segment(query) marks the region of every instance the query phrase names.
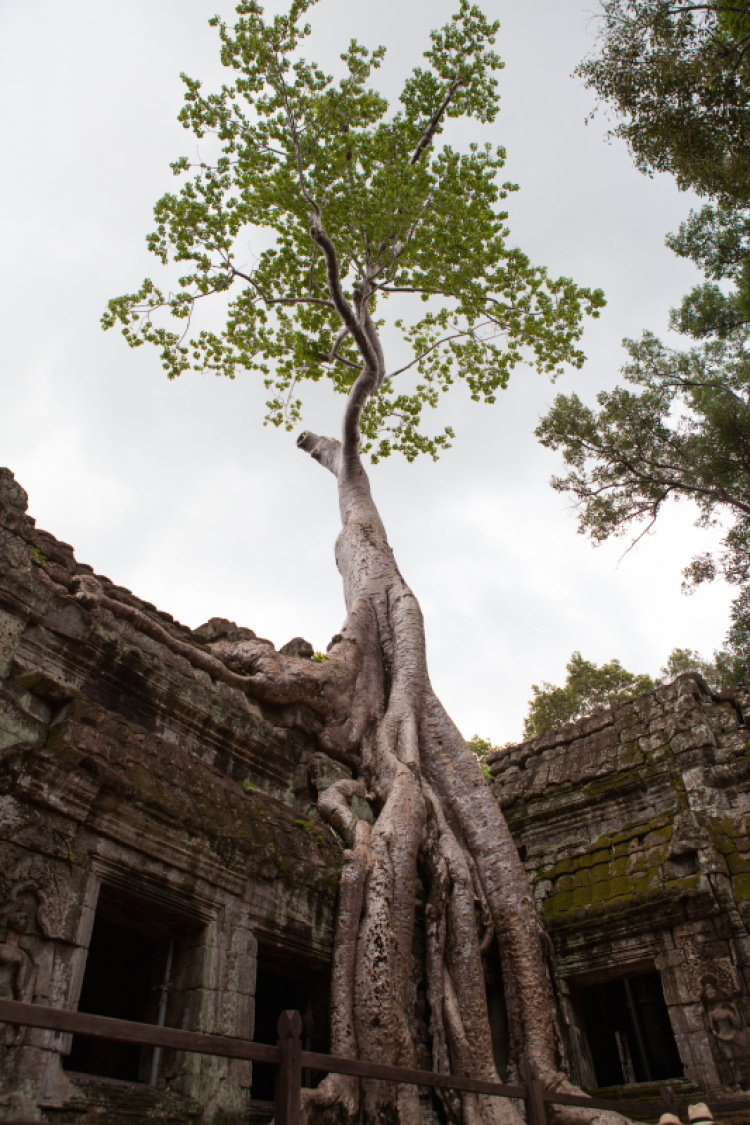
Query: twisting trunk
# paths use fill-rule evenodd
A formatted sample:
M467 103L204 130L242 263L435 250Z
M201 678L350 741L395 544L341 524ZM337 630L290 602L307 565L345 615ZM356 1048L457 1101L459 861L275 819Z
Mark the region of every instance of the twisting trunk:
M337 476L343 528L337 540L336 559L344 582L347 610L345 625L328 646L329 659L322 664L280 655L266 641L215 642L210 656L177 639L137 609L106 596L93 576L75 580L81 603L110 609L211 675L270 703L304 702L324 719L320 748L356 775L332 782L311 770L313 782L320 781L317 809L346 842L334 939L331 998L331 1045L333 1054L391 1065L414 1066L415 1055L405 1011L415 919L417 879L420 875L427 889L425 966L433 1070L497 1081L480 957L496 938L502 961L510 1035L509 1080L517 1078L521 1054L537 1063L544 1086L579 1093L558 1070L553 1000L545 963L546 936L534 908L526 875L508 830L474 757L432 690L427 672L421 610L396 566L356 448L357 428L350 443L343 443L302 433L297 444ZM315 1090L303 1092L305 1125L419 1125L421 1116L416 1088L331 1075ZM447 1118L454 1125L521 1125L514 1105L503 1098L441 1094ZM556 1114L570 1125L623 1124L619 1115L566 1108ZM374 825L356 815L366 801L376 809Z
M336 545L336 561L343 580L347 615L342 631L331 642L323 665L280 655L256 641L210 646L251 693L274 702L302 699L324 719L320 750L349 767L355 777L319 789L318 810L347 843L340 889L332 975L332 1053L392 1065L415 1066L415 1052L405 1013L419 875L426 885L426 970L433 1069L497 1081L480 956L496 937L502 960L511 1037L510 1079L523 1053L537 1063L544 1085L572 1088L558 1070L553 1000L545 962L546 937L535 910L528 881L509 832L475 758L433 692L427 670L423 621L419 604L397 568L359 453L360 417L368 398L381 387L385 370L381 348L368 308L368 280L355 293L354 309L343 297L334 248L314 212L312 237L325 256L332 301L363 356L363 369L350 389L340 441L303 432L296 443L336 477L342 526ZM304 1115L307 1122L418 1125L421 1116L417 1088L331 1075L314 1091L305 1091ZM445 1095L443 1103L448 1119L468 1125L517 1125L520 1115L508 1100L470 1095ZM373 826L356 815L357 801L366 797L376 812ZM603 1116L575 1111L578 1121Z
M271 704L303 703L320 718L319 750L349 770L331 784L329 759L310 763L319 812L346 843L333 950L331 1034L334 1053L386 1064L414 1065L415 1049L407 1013L417 892L426 889L425 964L432 1060L435 1070L496 1080L481 957L496 939L501 957L509 1023L511 1081L522 1055L537 1063L545 1086L562 1085L545 938L514 843L474 757L431 689L420 606L397 568L360 455L360 435L410 457L449 446L451 427L433 438L420 432L422 407L432 407L455 380L465 379L473 399L491 404L519 362L526 359L542 373L584 362L578 347L583 314L597 315L604 295L549 275L508 244L504 200L514 186L498 180L506 156L500 146L472 144L463 152L437 141L449 118L491 124L500 108L494 73L504 65L492 48L499 25L468 0L446 26L433 32L423 63L406 78L397 113L368 82L384 56L351 40L339 83L297 53L310 28L300 22L314 0L298 0L267 23L256 0L242 0L234 33L217 17L223 62L237 77L207 98L190 77L180 120L200 138L209 133L222 147L217 163L177 161L171 167L189 180L159 201L149 247L160 260L190 263L169 298L148 278L138 292L111 300L102 324L120 323L128 344L156 343L171 378L190 367L219 374L255 371L269 391L267 421L291 425L300 415L299 382L330 378L338 391L351 381L340 440L303 433L297 443L337 479L342 527L335 550L346 599L347 618L322 664L281 654L259 640L212 643L210 653L178 640L139 611L106 597L93 578L80 577L78 597L124 616L215 678ZM416 1088L331 1076L306 1097L305 1116L346 1125L418 1125L421 1111ZM430 306L415 322L396 321L412 359L388 376L374 315L375 303L396 294L418 296ZM513 1125L519 1114L508 1100L443 1094L443 1106L452 1125ZM221 332L189 328L196 304L235 287ZM248 268L238 268L250 230L276 236ZM162 308L179 320L179 331L166 331L151 319ZM416 388L394 381L418 373Z
M336 560L343 578L348 616L342 631L329 648L331 665L337 661L340 647L360 653L351 702L326 729L322 742L326 751L354 768L380 813L370 834L347 808L343 790L319 803L319 812L354 844L343 874L334 971L333 1050L396 1065L414 1065L414 1051L404 1013L414 927L417 873L420 869L429 887L427 910L427 980L434 1068L496 1080L480 950L497 934L509 984L510 1020L517 1030L515 1046L536 1060L547 1084L557 1082L552 1000L543 959L542 934L524 871L506 826L475 759L433 693L427 674L422 616L416 599L400 574L371 494L368 479L355 447L305 433L297 443L337 476L343 527L336 545ZM366 1122L390 1116L403 1123L420 1120L416 1090L410 1086L393 1094L384 1084L368 1083L363 1109ZM466 1125L518 1120L512 1105L501 1100L464 1095L462 1105ZM348 1115L357 1111L347 1081L331 1078L308 1097L308 1112L325 1104ZM352 1011L351 1021L334 1010L339 1005ZM476 903L484 924L481 937L476 924ZM446 1099L451 1118L456 1111Z

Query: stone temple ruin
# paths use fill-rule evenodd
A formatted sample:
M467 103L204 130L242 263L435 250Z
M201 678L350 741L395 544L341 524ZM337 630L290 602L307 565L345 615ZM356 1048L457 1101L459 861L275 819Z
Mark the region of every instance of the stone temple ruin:
M218 618L193 631L99 575L102 598L94 608L79 596L94 573L26 514L27 497L8 470L0 470L0 997L274 1043L276 1018L287 1007L301 1010L307 1049L327 1051L328 982L341 845L314 812L311 778L340 777L342 769L317 750L315 717L303 708L263 708L200 666L207 642L252 634ZM585 1089L648 1098L669 1081L680 1099L735 1096L750 1085L750 693L712 695L698 676L687 674L665 687L490 758L493 788L519 848L555 950L555 987L562 1040L572 1074ZM83 1122L266 1122L272 1114L273 1070L256 1064L0 1025L0 1117ZM504 1076L507 1053L501 967L491 954L486 961L487 992L500 1075ZM427 1044L426 999L418 986L410 1002L415 1039ZM298 639L288 651L303 658L312 650Z

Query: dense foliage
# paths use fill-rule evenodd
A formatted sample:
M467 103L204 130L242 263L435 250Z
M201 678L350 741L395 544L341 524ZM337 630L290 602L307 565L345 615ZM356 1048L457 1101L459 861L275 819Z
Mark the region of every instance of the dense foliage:
M583 658L579 652L574 652L566 666L567 676L563 686L559 687L547 682L532 685L533 696L524 725L524 738L529 739L537 737L548 730L653 689L656 685L649 675L635 675L627 671L616 659L599 666Z
M695 650L674 648L656 680L649 675L629 673L616 659L598 666L593 662L583 659L580 652L574 652L566 667L567 675L563 687L546 682L532 686L533 695L524 724L524 738L535 739L549 730L594 713L598 710L622 703L635 696L654 689L661 684L670 682L685 672L699 672L710 689L718 691L737 679L736 662L731 653L724 651L715 652L712 660L705 659ZM475 741L492 749L500 749L476 738L468 744L474 748Z
M704 3L687 0L600 0L599 55L584 61L576 70L607 108L613 110L620 119L612 134L626 140L638 168L646 173L665 172L674 175L680 187L718 198L746 200L750 191L750 100L747 95L750 72L750 4L745 0L710 0Z
M348 394L361 367L361 349L350 327L342 324L329 288L324 244L310 229L321 229L336 251L343 297L354 306L366 300L370 315L382 317L389 298L400 297L390 330L401 333L403 356L367 404L361 420L362 448L375 461L397 450L411 460L422 452L436 458L454 436L450 425L435 435L424 430L421 414L457 381L464 381L473 400L492 403L517 363L527 360L548 374L584 359L577 347L584 312L595 315L604 298L563 278L553 279L507 242L505 199L516 185L498 182L506 155L502 147L472 143L463 152L437 140L451 117L493 122L498 111L497 72L503 65L492 47L497 26L466 0L452 22L434 33L423 63L405 81L396 112L369 82L385 54L352 41L343 56L338 80L298 55L310 27L299 22L316 0L294 0L289 12L265 22L258 0L241 0L234 32L215 17L232 83L205 95L198 80L187 77L182 122L215 157L194 165L184 156L171 165L183 186L158 201L149 247L162 264L179 263L182 273L172 294L147 279L138 291L112 300L102 320L106 329L119 323L129 345L155 344L170 379L190 368L231 376L244 369L261 377L269 394L267 422L290 429L300 420L304 385L327 378L336 392ZM228 312L221 330L199 326L201 301L222 297ZM405 299L416 302L417 316L405 316Z
M700 555L685 570L685 590L719 577L739 587L728 642L737 660L747 661L750 632L750 306L750 3L700 3L676 0L603 0L599 55L581 64L579 73L621 120L612 133L626 140L638 167L645 172L667 171L681 186L711 199L666 240L675 253L694 262L706 276L672 313L671 327L693 341L687 350L669 349L650 332L624 343L630 359L622 370L629 386L598 394L599 410L588 407L575 395L559 396L536 432L544 445L562 451L570 472L552 485L574 497L580 514L580 530L599 542L612 535L649 530L668 499L691 499L699 508L699 526L725 525L723 548L716 556Z

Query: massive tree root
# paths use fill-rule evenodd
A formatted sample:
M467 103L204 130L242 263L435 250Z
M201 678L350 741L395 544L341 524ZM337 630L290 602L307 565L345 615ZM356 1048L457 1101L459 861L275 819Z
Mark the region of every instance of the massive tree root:
M353 776L333 781L319 777L317 809L346 843L334 941L331 998L331 1053L388 1065L415 1066L415 1052L405 1009L412 955L418 878L427 889L425 916L425 967L433 1071L499 1081L494 1061L481 958L495 939L501 955L509 1033L508 1081L517 1080L522 1056L536 1062L544 1087L580 1094L560 1068L553 999L547 967L548 940L534 906L526 874L506 825L475 758L432 690L427 672L423 623L419 604L397 568L358 453L357 403L351 393L342 443L304 432L297 443L337 477L343 527L336 544L336 561L343 578L347 615L342 631L331 640L324 663L282 655L261 639L213 643L210 654L180 641L138 610L105 596L95 578L77 578L78 600L112 610L212 675L271 704L303 702L324 720L318 743L325 755L345 765ZM417 1088L330 1074L316 1090L303 1092L303 1119L307 1125L421 1125L421 1111ZM443 1108L450 1125L520 1125L519 1110L507 1099L441 1092ZM568 1125L622 1124L617 1114L558 1107L554 1115Z
M347 454L346 443L303 433L297 443L337 477L343 526L335 547L344 586L348 618L328 647L328 660L322 663L282 655L261 639L213 643L209 654L179 640L138 610L106 597L95 578L76 579L78 600L112 610L212 675L271 704L303 702L324 720L319 742L323 753L345 765L353 776L335 780L311 772L318 785L317 810L346 843L334 941L331 995L331 1053L388 1065L415 1066L415 1052L405 1010L412 956L418 878L428 890L425 911L425 969L433 1071L497 1081L481 958L495 939L501 955L509 1033L508 1081L517 1080L523 1055L536 1063L545 1087L580 1094L560 1068L553 999L547 967L548 940L534 906L526 874L506 825L474 757L432 690L427 672L422 614L395 562L354 439ZM420 1125L421 1112L417 1088L331 1074L315 1089L302 1094L305 1125ZM451 1125L521 1125L519 1111L508 1099L440 1092L445 1115ZM618 1125L619 1115L565 1107L554 1112L567 1125Z
M415 1053L405 1014L419 877L428 889L426 908L426 973L433 1069L498 1081L493 1055L481 956L496 939L502 959L510 1032L509 1080L516 1078L523 1054L537 1063L544 1086L574 1091L559 1069L553 998L546 966L546 937L534 906L526 874L503 818L474 757L433 692L427 672L422 614L395 562L355 444L347 451L345 443L304 433L297 443L337 477L343 527L336 544L336 560L344 582L347 617L341 633L332 639L324 664L283 657L256 641L211 646L216 654L262 698L274 703L303 698L325 720L320 749L347 766L355 776L320 788L317 809L348 845L341 880L333 962L331 1021L332 1053L392 1065L415 1066ZM304 1117L307 1122L418 1124L422 1120L417 1088L331 1075L315 1090L305 1092ZM467 1125L518 1125L519 1110L508 1099L445 1094L442 1101L447 1119ZM366 797L375 812L374 825L356 814ZM607 1116L590 1112L560 1111L578 1122Z
M342 528L336 543L336 561L343 580L347 615L342 631L332 639L323 664L280 654L262 640L218 641L206 652L182 642L137 610L106 598L94 579L80 577L77 595L84 604L99 604L126 618L215 677L272 704L304 703L321 718L320 751L346 766L351 776L319 787L318 811L341 836L347 848L341 880L332 969L331 1052L387 1065L415 1066L416 1054L406 1012L419 879L427 890L425 967L433 1069L497 1082L482 969L482 954L496 939L501 957L510 1036L509 1081L516 1079L522 1056L535 1062L544 1086L576 1093L559 1066L553 999L547 968L546 936L534 907L526 874L503 818L474 757L432 690L427 670L423 621L419 604L398 570L359 455L360 419L368 399L379 391L386 377L382 348L368 307L384 265L367 261L364 280L354 291L354 306L344 297L335 248L324 230L318 206L303 192L312 209L311 238L325 260L331 303L362 356L363 367L352 383L343 420L342 442L303 432L297 444L337 479ZM342 1125L420 1125L421 1113L417 1088L331 1075L304 1099L304 1121ZM444 1113L453 1125L519 1125L519 1110L505 1098L443 1094ZM556 1112L571 1122L589 1122L615 1116L577 1109ZM359 814L367 807L374 823Z

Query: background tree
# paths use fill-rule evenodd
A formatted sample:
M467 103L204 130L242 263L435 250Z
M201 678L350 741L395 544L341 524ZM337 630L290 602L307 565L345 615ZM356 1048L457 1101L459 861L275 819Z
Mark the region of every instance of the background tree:
M413 1065L415 1053L405 1012L419 876L426 886L426 972L434 1069L496 1077L480 956L494 937L500 945L511 1034L511 1074L524 1053L537 1062L546 1085L561 1085L543 936L522 864L476 759L432 692L427 672L422 612L394 562L361 457L437 455L454 437L449 426L435 436L422 427L422 410L461 379L474 399L490 403L523 359L548 373L583 360L577 344L584 313L596 314L603 297L532 265L523 253L507 246L506 215L497 206L513 185L497 185L504 150L472 143L464 153L438 141L449 117L494 121L498 106L494 73L502 64L491 49L497 27L465 0L451 23L434 33L423 65L407 77L396 113L367 82L384 55L353 42L342 56L344 76L335 81L297 52L309 29L300 22L313 0L294 0L288 13L266 21L256 0L241 0L234 31L215 19L232 84L205 96L198 81L186 77L185 127L215 146L215 160L192 166L184 157L172 165L183 186L159 200L149 247L162 262L182 262L176 293L165 293L148 278L137 292L110 301L103 326L119 324L130 345L156 344L170 378L191 367L228 375L244 369L262 377L269 392L267 421L290 428L300 419L304 385L326 379L345 397L341 441L303 431L296 443L336 477L342 524L335 555L344 584L347 618L321 662L281 655L258 641L211 645L237 684L262 701L306 703L321 719L320 749L345 767L338 781L312 766L320 813L339 833L346 846L336 925L332 973L331 1043L334 1053L387 1063ZM305 1115L338 1120L418 1122L418 1091L330 1076L306 1096ZM510 1102L466 1095L444 1102L449 1118L474 1123L519 1120ZM385 365L383 311L392 296L415 299L422 316L408 320L401 304L389 330L399 330L409 354L393 371ZM193 323L207 297L227 306L221 331ZM356 814L365 798L375 813L374 825ZM179 332L158 318L175 317Z
M532 685L533 698L530 702L523 732L526 739L536 738L548 730L622 702L656 687L656 683L646 674L636 675L627 671L616 659L598 666L593 662L583 659L580 652L574 652L566 666L567 676L563 686L559 687L547 682Z
M666 172L674 176L680 188L726 201L746 202L750 189L750 104L748 100L748 77L750 73L750 5L744 0L599 0L598 55L584 61L576 72L598 96L603 107L612 110L620 120L611 134L626 141L637 167L645 173Z
M524 738L529 740L539 737L547 731L592 714L599 710L620 704L671 681L685 672L699 672L710 689L717 691L735 679L735 662L731 654L723 650L715 652L712 660L704 659L696 650L676 648L670 653L656 680L647 674L635 674L625 670L617 658L598 666L593 662L584 659L579 652L574 652L566 667L567 677L562 687L548 682L532 686L533 695L524 724ZM488 746L487 753L502 748L483 743Z
M737 680L736 661L732 654L724 650L715 651L712 660L704 659L696 650L675 648L670 654L665 665L661 670L660 682L666 683L683 673L693 671L698 672L711 690L718 691Z
M667 239L669 247L701 268L706 277L671 314L671 327L697 342L685 352L668 348L648 331L637 341L623 341L630 359L621 371L634 390L620 387L597 395L600 411L590 409L575 395L559 396L536 432L545 446L561 450L571 471L552 486L573 496L580 514L580 529L598 543L612 535L649 531L667 499L690 499L699 506L699 526L727 525L722 549L716 556L700 555L685 569L685 590L720 576L738 588L728 640L738 676L748 665L750 626L750 362L747 347L750 324L750 6L745 2L694 3L684 0L603 0L598 56L582 63L577 72L620 119L612 134L626 140L637 166L644 172L669 171L680 186L712 199Z
M499 746L493 745L488 739L487 740L476 734L467 740L467 746L475 755L479 762L482 773L488 783L492 778L487 761L489 755L504 748L504 745L510 745L510 743Z

